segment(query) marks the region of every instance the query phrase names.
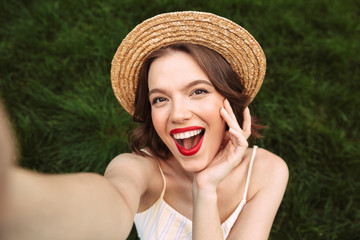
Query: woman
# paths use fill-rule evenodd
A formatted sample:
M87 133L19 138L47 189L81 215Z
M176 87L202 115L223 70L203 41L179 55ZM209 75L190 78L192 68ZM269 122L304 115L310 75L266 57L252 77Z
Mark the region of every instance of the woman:
M233 22L209 13L193 12L177 12L158 15L141 23L124 39L117 51L112 62L111 77L114 93L122 105L142 126L133 132L133 153L121 154L110 163L103 177L88 173L69 175L44 176L17 169L11 171L10 182L13 190L10 195L12 214L6 224L7 236L28 239L44 239L48 237L62 239L125 239L129 233L134 219L140 239L267 239L272 223L284 193L288 177L288 170L283 160L268 151L255 147L249 149L247 140L250 135L258 136L256 128L252 123L248 105L253 99L261 86L265 71L265 58L260 46L248 32ZM27 197L26 205L20 199L25 193ZM33 189L30 193L23 189Z

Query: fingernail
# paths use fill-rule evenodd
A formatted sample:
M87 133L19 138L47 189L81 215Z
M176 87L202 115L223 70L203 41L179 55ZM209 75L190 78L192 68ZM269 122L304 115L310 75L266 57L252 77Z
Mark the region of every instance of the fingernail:
M228 131L234 133L234 130L233 129L229 127Z
M225 104L230 105L230 103L228 99L225 99Z

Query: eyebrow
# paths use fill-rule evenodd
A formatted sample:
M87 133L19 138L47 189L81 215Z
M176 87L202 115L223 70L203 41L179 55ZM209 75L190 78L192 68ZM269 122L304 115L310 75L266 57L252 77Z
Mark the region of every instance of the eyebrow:
M200 84L203 84L213 87L212 83L208 81L204 80L197 80L193 81L184 86L185 87L182 89L187 89ZM167 90L159 89L160 88L155 88L149 91L148 96L152 95L150 94L158 93L162 93L166 94L167 92Z

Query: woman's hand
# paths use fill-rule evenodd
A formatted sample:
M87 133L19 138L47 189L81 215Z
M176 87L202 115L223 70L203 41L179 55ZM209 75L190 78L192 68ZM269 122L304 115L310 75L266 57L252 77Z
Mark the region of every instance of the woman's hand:
M243 128L241 128L227 98L224 102L224 107L220 109L220 114L227 124L230 129L225 134L221 148L209 166L195 175L194 180L194 187L198 189L205 189L216 190L218 185L241 161L248 146L247 140L251 133L251 116L248 107L245 108L243 114Z
M6 208L5 204L6 204L7 191L8 185L8 177L11 166L15 159L15 143L13 135L7 115L3 106L0 101L0 233L1 231L1 223L5 213L4 212Z
M217 187L242 160L248 145L247 139L251 133L251 116L248 108L246 107L243 113L244 120L243 123L243 128L241 128L232 109L228 100L224 100L224 107L220 109L220 114L227 124L229 129L224 136L223 142L218 152L211 163L203 170L194 175L193 186L193 200L194 204L193 213L193 239L224 239L218 208L217 197Z

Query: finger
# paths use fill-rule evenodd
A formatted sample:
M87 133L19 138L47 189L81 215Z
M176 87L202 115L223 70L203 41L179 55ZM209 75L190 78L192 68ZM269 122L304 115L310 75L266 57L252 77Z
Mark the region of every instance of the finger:
M233 166L236 166L242 161L243 157L244 154L248 146L248 143L244 136L237 131L233 129L229 129L230 136L232 144L235 144L232 146L236 148L232 150L234 155L232 155L234 156L229 158L230 161Z
M227 130L224 135L224 136L223 140L221 144L221 148L225 147L228 142L229 142L230 138L230 134Z
M234 145L234 147L239 147L237 146L244 147L248 147L248 144L247 139L244 135L242 131L238 131L230 128L229 131L230 135L230 139L231 141Z
M220 114L225 121L229 127L237 130L242 130L240 126L237 121L236 117L234 118L230 112L223 107L222 107L220 111Z
M251 135L251 118L250 111L248 107L247 106L244 110L243 115L243 119L244 119L242 128L243 130L243 135L244 135L246 139Z
M224 106L225 110L227 110L232 119L233 118L235 120L237 119L235 113L234 113L229 101L226 99L224 101Z

